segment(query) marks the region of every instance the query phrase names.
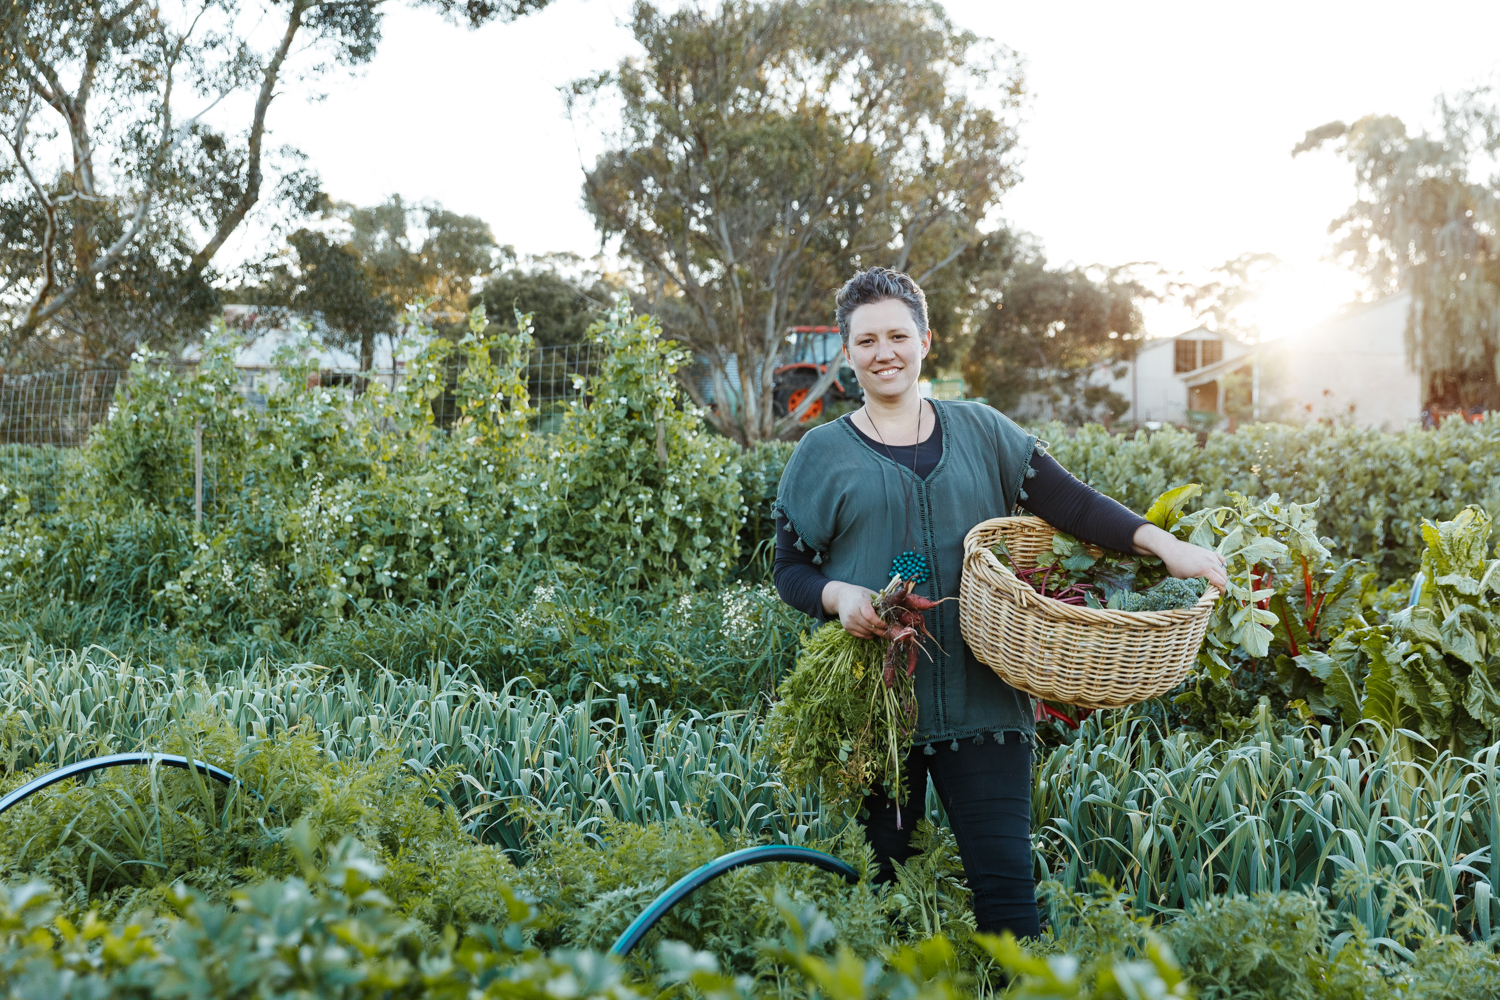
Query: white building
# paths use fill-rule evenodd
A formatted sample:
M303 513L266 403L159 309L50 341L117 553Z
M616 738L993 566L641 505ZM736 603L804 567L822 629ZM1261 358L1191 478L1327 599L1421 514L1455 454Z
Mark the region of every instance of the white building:
M1124 421L1186 423L1189 411L1221 413L1228 424L1225 388L1246 392L1238 409L1260 419L1292 421L1331 419L1392 431L1422 422L1423 378L1409 363L1404 338L1411 297L1404 292L1369 303L1355 306L1303 332L1248 346L1201 328L1171 338L1145 341L1124 376L1107 384L1133 404Z
M1133 360L1124 364L1124 375L1114 379L1105 371L1101 380L1131 404L1120 420L1130 423L1159 422L1177 424L1187 422L1189 410L1223 412L1220 385L1214 380L1188 382L1189 378L1209 369L1216 369L1243 357L1248 347L1238 341L1201 327L1168 338L1154 338L1142 342Z
M1392 432L1421 422L1424 404L1423 377L1408 361L1405 334L1411 294L1403 292L1373 302L1354 306L1306 331L1272 340L1250 350L1244 369L1251 374L1256 390L1254 406L1261 419L1297 421L1336 419ZM1192 373L1185 380L1190 387L1212 384L1235 366L1223 364Z
M230 304L223 307L223 319L229 327L241 333L246 340L236 353L235 364L240 370L260 372L274 369L272 357L281 348L306 343L320 371L357 372L361 366L357 350L328 345L324 335L328 332L319 315L305 316L282 309ZM374 339L373 372L385 376L396 376L404 370L405 362L421 348L409 339L400 352L395 351L400 341L395 336L383 335Z

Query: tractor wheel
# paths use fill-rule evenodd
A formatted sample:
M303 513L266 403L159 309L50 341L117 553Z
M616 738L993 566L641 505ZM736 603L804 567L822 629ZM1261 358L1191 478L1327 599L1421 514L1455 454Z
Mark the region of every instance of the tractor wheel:
M784 416L793 411L803 402L816 383L817 376L808 372L793 372L788 374L783 382L776 387L773 397L777 416ZM821 398L814 401L803 414L798 422L805 423L822 416L826 400Z

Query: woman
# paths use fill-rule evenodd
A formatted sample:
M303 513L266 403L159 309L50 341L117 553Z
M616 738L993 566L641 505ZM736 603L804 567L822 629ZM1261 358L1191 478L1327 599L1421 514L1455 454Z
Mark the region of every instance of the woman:
M922 399L917 384L931 341L924 294L904 273L877 267L851 277L837 295L837 318L846 356L865 394L863 408L805 434L784 470L778 489L775 579L782 600L821 620L835 615L847 631L862 638L885 633L885 624L874 614L869 597L899 568L904 578L920 580L916 592L936 600L958 595L965 533L982 519L1013 514L1018 504L1063 531L1106 548L1158 556L1175 577L1204 577L1224 589L1223 560L1214 552L1182 542L1072 477L1027 433L987 404ZM893 862L911 858L910 838L928 776L932 779L950 820L968 880L979 931L1033 936L1040 931L1029 839L1033 710L1029 697L1006 684L972 655L961 637L956 600L928 613L928 626L938 647L919 662L915 679L918 719L904 784L916 801L903 824L899 807L881 792L867 796L860 814L886 882L893 878Z

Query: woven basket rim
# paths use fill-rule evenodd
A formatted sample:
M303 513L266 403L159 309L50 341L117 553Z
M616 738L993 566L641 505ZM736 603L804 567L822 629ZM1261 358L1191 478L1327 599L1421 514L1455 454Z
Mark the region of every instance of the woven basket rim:
M990 551L990 546L979 543L979 535L990 530L1014 529L1021 532L1055 534L1057 529L1043 519L1028 515L989 518L973 526L966 535L964 541L966 571L985 570L980 575L993 585L1000 586L1019 607L1053 620L1065 620L1082 624L1111 625L1133 629L1152 630L1176 627L1189 623L1214 606L1222 595L1216 586L1206 581L1204 593L1194 605L1179 609L1139 612L1092 608L1085 605L1073 605L1040 594L1018 577Z

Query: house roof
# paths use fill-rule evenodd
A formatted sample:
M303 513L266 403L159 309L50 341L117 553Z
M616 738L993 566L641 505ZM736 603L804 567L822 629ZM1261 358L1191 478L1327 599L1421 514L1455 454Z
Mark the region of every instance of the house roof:
M1209 329L1202 325L1171 336L1149 338L1141 342L1136 350L1137 353L1174 343L1179 340L1186 338L1199 339L1215 339L1226 342L1239 342L1223 334Z

